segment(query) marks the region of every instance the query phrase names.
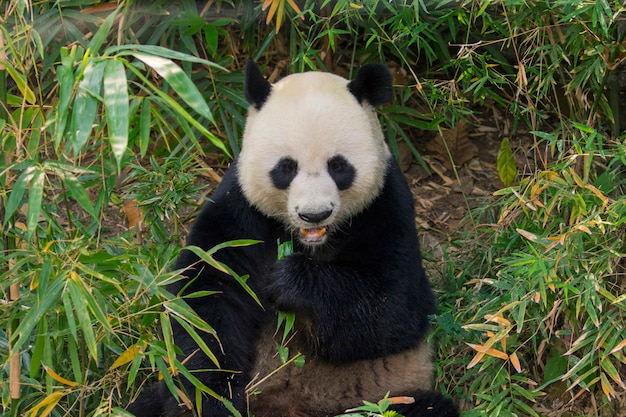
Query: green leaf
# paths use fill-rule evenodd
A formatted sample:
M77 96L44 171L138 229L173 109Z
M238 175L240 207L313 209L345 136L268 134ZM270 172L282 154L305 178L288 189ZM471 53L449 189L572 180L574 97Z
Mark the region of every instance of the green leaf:
M176 352L171 324L168 314L160 313L160 322L166 348L168 363L175 364Z
M107 61L104 71L103 87L104 91L103 99L106 112L106 117L109 135L112 151L117 163L118 171L120 170L121 160L126 150L128 144L129 124L129 99L126 75L124 66L121 61L115 59Z
M517 174L517 168L511 147L508 138L503 138L500 147L497 158L497 169L500 178L505 187L509 187L515 179Z
M70 194L79 205L88 213L93 217L96 217L96 213L89 197L81 182L75 176L68 172L62 177L65 185L67 188Z
M207 253L211 255L224 248L244 247L254 245L263 242L259 240L243 239L238 240L233 240L224 242L220 244L216 245L208 250L207 249Z
M13 187L5 208L5 215L3 223L3 227L7 225L8 221L20 205L27 188L27 184L31 181L37 170L36 166L28 166L18 178L13 185Z
M35 343L33 348L32 353L30 364L30 377L34 379L37 375L41 367L41 362L43 354L44 349L46 349L46 346L50 346L50 334L46 331L46 327L47 321L45 317L39 322L39 326L36 334Z
M37 170L34 175L30 185L27 216L27 239L30 240L36 229L41 211L41 203L42 203L45 174L42 170Z
M69 165L55 161L46 161L44 164L45 169L49 170L59 177L67 188L71 197L73 197L87 213L95 217L95 211L90 199L82 184L72 171L79 172L86 174L91 174L91 171Z
M217 358L208 346L204 340L194 329L186 320L176 315L172 316L187 332L191 336L198 346L207 356L218 368L221 366Z
M31 305L28 311L11 337L11 343L13 351L20 351L26 342L30 342L31 338L32 330L37 326L44 315L49 312L58 301L64 285L64 280L57 276L50 284L46 290L45 296L38 297L34 305Z
M114 46L107 49L104 54L108 55L117 52L117 56L135 55L138 52L159 57L202 64L221 70L227 71L227 69L215 63L192 55L169 49L164 47L151 45L144 45L129 44L125 45Z
M56 73L59 87L58 102L56 113L56 129L54 142L55 146L57 150L64 133L68 117L69 104L72 96L74 85L74 75L71 63L67 62L69 59L64 59L62 65L56 67Z
M109 35L118 11L116 8L104 21L91 40L88 46L89 51L92 55L97 54L102 45Z
M262 305L258 297L246 282L248 275L240 276L229 267L226 265L218 261L211 256L211 251L215 248L205 251L201 248L196 246L191 245L184 248L189 250L198 256L203 261L212 267L224 273L232 276L257 303L260 307ZM241 241L226 242L230 244L233 242L252 242L243 240ZM216 247L223 246L218 244Z
M214 135L201 123L193 117L175 100L152 83L140 72L132 66L129 66L128 69L134 72L135 75L154 91L164 103L185 120L195 127L200 133L204 135L217 147L226 155L230 157L230 153L221 140ZM189 138L200 152L205 152L195 137L189 137ZM182 122L182 119L178 120Z
M210 110L205 100L191 79L184 72L180 67L170 60L165 58L139 53L132 53L135 57L154 69L157 73L163 77L174 90L186 103L200 114L212 122L213 118Z
M92 130L93 125L96 117L98 105L98 98L100 95L104 69L106 64L105 60L95 63L89 62L84 72L84 77L79 84L74 102L72 114L72 129L73 133L72 138L74 151L77 155L87 142Z
M164 306L165 310L169 311L173 314L181 318L203 332L210 334L219 340L219 337L213 328L205 321L197 315L193 309L181 299L172 299L165 303Z
M32 90L28 85L26 78L23 73L18 72L5 58L2 63L10 77L12 78L20 92L28 104L35 104L36 100L36 96Z
M151 121L151 99L144 98L141 105L140 122L140 127L139 125L140 133L139 140L140 154L142 158L146 155L148 146L150 141Z
M83 294L77 273L72 272L67 283L70 294L71 302L72 306L83 335L86 346L91 356L95 361L98 357L97 350L97 345L94 330L88 310L85 304Z

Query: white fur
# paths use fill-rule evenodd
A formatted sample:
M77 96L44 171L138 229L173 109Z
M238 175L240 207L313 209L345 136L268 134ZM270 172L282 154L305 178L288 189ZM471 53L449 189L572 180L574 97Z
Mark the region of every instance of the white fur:
M263 213L282 221L289 229L313 227L299 218L298 212L319 212L332 208L334 213L319 226L326 227L331 231L352 216L360 212L379 194L382 187L387 159L390 155L373 108L366 103L361 106L347 88L348 81L341 77L327 73L309 72L289 76L274 84L270 96L259 111L250 106L238 168L239 178L244 194L250 203ZM327 160L338 154L343 155L356 169L356 177L351 187L340 192L327 170ZM286 190L276 189L270 177L270 172L279 160L289 156L298 162L298 174Z

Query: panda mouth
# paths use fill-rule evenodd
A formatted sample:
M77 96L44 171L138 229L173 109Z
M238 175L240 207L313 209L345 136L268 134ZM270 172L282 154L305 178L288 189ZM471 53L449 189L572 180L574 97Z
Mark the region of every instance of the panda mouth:
M327 229L324 227L319 228L300 228L299 233L300 231L300 236L301 240L305 243L322 243L325 238Z

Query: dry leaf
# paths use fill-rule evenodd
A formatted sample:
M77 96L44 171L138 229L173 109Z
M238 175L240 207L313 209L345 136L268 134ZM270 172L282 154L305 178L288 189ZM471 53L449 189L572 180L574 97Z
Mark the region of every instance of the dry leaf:
M125 214L128 221L129 229L140 228L142 223L142 214L135 199L129 199L124 201L123 210Z
M460 166L467 162L476 156L478 152L477 148L471 141L469 137L469 124L462 120L457 123L455 127L451 129L443 129L441 134L439 134L433 139L427 143L427 148L431 155L445 165L449 169L453 168L450 159L451 156L456 166Z

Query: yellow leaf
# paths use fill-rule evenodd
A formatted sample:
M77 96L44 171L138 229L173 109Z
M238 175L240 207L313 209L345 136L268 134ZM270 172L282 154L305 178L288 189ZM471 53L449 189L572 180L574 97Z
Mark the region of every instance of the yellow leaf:
M276 0L278 3L278 11L276 15L276 33L278 33L280 28L282 24L282 21L284 17L284 0Z
M176 386L176 390L181 400L185 407L189 410L193 410L193 404L185 392L184 392L177 387Z
M511 363L518 373L521 373L522 371L521 365L519 359L514 351L509 357Z
M600 374L601 386L603 391L606 396L606 397L611 398L616 396L616 393L613 387L610 383L603 372Z
M50 414L50 413L58 403L62 397L70 391L56 391L46 397L34 407L27 411L25 415L28 417L32 416L33 417L37 416L39 410L43 408L42 414L38 417L45 417Z
M44 368L47 373L56 381L68 386L73 387L77 385L77 383L73 381L71 381L62 377L54 371L49 367L45 365L44 364Z
M624 340L611 350L609 353L612 354L626 347L626 339L624 339Z
M141 347L137 344L133 344L124 351L114 362L109 369L111 370L133 361L137 354L141 352Z
M400 396L396 397L389 397L385 399L386 400L390 402L392 404L411 404L415 403L415 398L410 396ZM379 404L384 401L384 400L382 400L378 401L378 405Z
M476 345L467 343L468 345L478 352L494 357L501 358L499 359L507 360L509 356L505 353L496 349L488 347L484 345Z
M506 353L496 349L492 348L489 348L485 353L490 356L499 358L500 359L507 360L509 357Z
M287 0L289 4L296 13L299 14L301 13L301 11L300 9L294 1L295 0ZM303 19L303 16L301 16L301 19Z
M510 321L502 317L503 316L495 315L488 314L484 316L487 321L492 321L504 326L509 326L511 325Z
M480 351L472 360L468 365L468 367L466 368L470 369L480 362L483 357L484 357L484 353L480 353Z
M280 2L284 1L282 0L272 0L271 3L266 20L266 24L269 24L271 21L273 17Z
M536 242L537 241L537 237L536 235L532 233L519 228L517 228L516 231L521 235L532 242Z

